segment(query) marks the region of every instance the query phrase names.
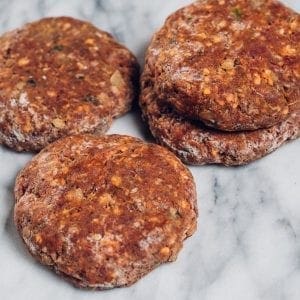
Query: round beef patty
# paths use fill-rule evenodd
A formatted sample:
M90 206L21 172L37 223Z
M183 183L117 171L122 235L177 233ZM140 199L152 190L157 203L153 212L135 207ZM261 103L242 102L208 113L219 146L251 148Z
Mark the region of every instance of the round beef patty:
M289 105L300 99L300 16L277 1L269 0L203 0L181 9L169 17L161 30L154 37L148 50L150 63L154 76L154 85L158 98L168 102L181 114L193 119L202 121L211 127L227 131L235 131L252 130L269 127L287 119L289 115Z
M154 85L152 76L148 66L146 65L142 78L142 92L140 102L143 114L149 125L151 131L157 141L171 150L185 163L197 165L208 164L242 165L258 159L273 151L289 140L295 139L300 136L300 103L296 102L289 107L290 115L288 119L278 124L266 129L261 129L254 131L234 132L225 132L207 127L202 123L198 121L192 121L177 114L168 102L158 101L157 95L154 90Z
M72 281L77 286L103 289L130 285L162 263L175 260L184 240L195 231L197 214L195 185L191 174L176 156L161 146L146 143L138 139L126 136L114 135L109 136L79 135L61 139L46 147L21 171L17 178L15 188L15 223L21 236L32 255L42 263L51 267L58 273Z
M109 34L98 29L89 23L65 17L43 19L8 33L0 37L0 142L18 151L38 151L49 143L63 136L80 133L104 133L109 127L114 117L118 117L129 110L135 94L135 84L138 73L138 65L136 59L127 49L116 42Z

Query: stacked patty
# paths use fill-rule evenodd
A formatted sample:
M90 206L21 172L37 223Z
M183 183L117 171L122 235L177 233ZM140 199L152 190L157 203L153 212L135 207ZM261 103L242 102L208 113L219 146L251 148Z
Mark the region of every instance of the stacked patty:
M169 17L161 30L155 34L147 52L145 69L142 76L142 92L140 104L151 131L158 141L176 153L184 162L194 164L217 163L228 165L238 165L247 163L259 158L274 150L288 140L297 138L300 133L300 34L299 15L276 1L246 0L217 1L207 0L197 2L178 11Z
M51 267L58 273L70 280L77 286L104 289L130 285L162 263L175 260L184 240L195 232L196 226L197 209L195 184L189 171L176 156L163 147L153 144L149 144L132 137L116 135L98 137L86 134L63 138L46 147L19 173L15 187L15 222L19 232L32 255L42 263Z
M67 17L46 18L36 22L30 23L21 28L8 33L0 37L0 142L18 151L38 151L54 140L67 135L82 133L103 133L110 127L112 120L128 111L135 96L138 71L138 65L136 60L129 50L115 41L109 34L98 29L89 23Z

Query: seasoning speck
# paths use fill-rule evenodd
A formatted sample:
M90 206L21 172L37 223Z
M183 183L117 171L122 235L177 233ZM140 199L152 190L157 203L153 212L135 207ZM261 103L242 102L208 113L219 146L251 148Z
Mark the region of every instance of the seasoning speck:
M52 49L54 51L62 51L64 48L64 46L62 45L54 45Z
M35 80L31 77L27 80L27 84L33 87L37 87L35 86L37 85Z
M233 14L237 20L241 20L241 19L243 15L243 14L240 8L237 7L233 9L232 12Z
M97 97L89 94L84 97L84 101L91 103L95 105L98 105L99 103L99 101Z

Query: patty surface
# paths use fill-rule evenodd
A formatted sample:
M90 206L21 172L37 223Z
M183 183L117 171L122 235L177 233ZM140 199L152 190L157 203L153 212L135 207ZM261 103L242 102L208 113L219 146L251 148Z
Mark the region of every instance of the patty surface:
M269 127L287 119L289 115L289 106L300 98L300 16L277 1L269 0L203 0L181 9L169 17L162 28L154 37L150 45L148 52L151 59L150 65L153 69L155 80L155 89L159 99L166 100L181 114L193 119L202 121L211 127L227 131L233 131L252 130Z
M198 165L207 164L221 164L229 166L240 165L246 164L262 157L273 151L289 140L295 139L300 136L300 103L296 102L290 106L290 115L288 119L278 124L266 129L261 129L253 131L235 132L225 132L207 127L202 122L190 120L179 115L170 105L167 101L164 103L158 100L154 87L153 76L147 64L142 77L142 91L140 100L140 104L145 118L153 135L159 143L165 146L175 153L182 161L188 164Z
M197 214L195 185L191 174L175 155L163 147L153 144L148 144L138 139L126 136L113 135L109 136L79 135L63 138L46 147L19 173L15 186L15 223L21 236L32 255L42 263L51 267L58 273L72 281L77 286L103 289L130 285L162 263L175 260L184 240L195 231Z
M36 22L30 23L21 28L5 34L0 39L0 142L16 150L35 151L39 150L51 142L63 136L87 132L103 134L109 127L114 117L121 115L129 110L135 94L135 84L138 73L138 65L136 59L127 49L116 42L109 34L98 29L91 24L86 22L67 17L44 18Z

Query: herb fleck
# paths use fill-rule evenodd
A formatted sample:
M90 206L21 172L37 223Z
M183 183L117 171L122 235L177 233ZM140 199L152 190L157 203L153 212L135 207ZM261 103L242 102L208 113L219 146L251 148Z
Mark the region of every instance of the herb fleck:
M62 45L54 45L52 49L54 51L62 51L64 48L64 46Z
M233 9L232 12L233 14L237 20L241 20L241 19L243 15L243 14L240 8L237 7Z
M95 105L98 105L99 103L99 101L96 96L94 96L89 94L85 96L83 100L87 102L91 103Z

